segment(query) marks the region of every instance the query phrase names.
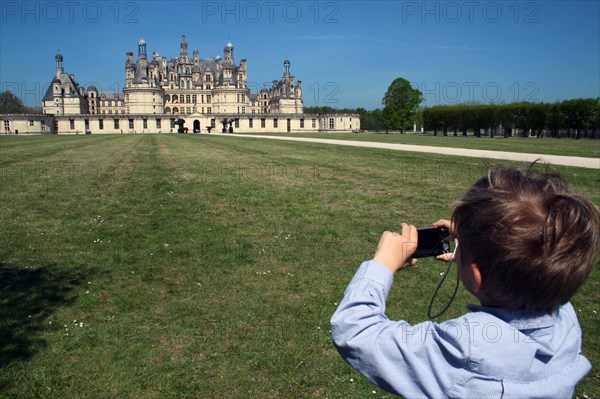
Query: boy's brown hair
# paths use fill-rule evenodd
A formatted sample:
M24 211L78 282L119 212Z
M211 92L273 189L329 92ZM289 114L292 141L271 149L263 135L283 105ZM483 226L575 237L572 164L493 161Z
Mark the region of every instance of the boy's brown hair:
M531 313L544 311L550 312L568 301L589 276L596 258L600 236L600 211L590 200L568 191L565 181L557 174L541 174L534 172L533 166L525 173L518 170L494 167L490 169L487 176L476 182L458 203L452 215L453 223L460 247L460 262L465 265L477 263L482 275L482 291L492 305L510 309L522 309Z

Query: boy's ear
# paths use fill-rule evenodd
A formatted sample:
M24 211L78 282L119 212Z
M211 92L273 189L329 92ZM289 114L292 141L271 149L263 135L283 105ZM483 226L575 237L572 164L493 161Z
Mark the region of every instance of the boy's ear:
M472 263L470 268L471 270L472 280L473 286L472 288L474 293L476 293L480 292L482 284L482 277L481 272L478 265L476 263Z

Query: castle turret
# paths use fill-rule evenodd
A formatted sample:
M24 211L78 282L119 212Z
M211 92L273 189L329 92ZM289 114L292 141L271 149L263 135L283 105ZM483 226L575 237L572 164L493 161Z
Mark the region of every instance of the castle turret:
M59 53L55 55L56 67L56 72L55 77L59 79L60 79L61 74L64 73L63 62L63 56Z
M130 86L133 82L135 70L135 65L133 61L133 52L127 52L126 55L125 76L126 86Z
M135 70L135 74L133 83L139 84L140 83L148 83L148 63L146 51L146 41L142 38L138 43L138 57L137 64Z
M224 49L224 64L229 66L233 66L234 64L234 48L231 42L232 41L228 41Z
M186 60L189 58L188 54L188 50L186 36L184 32L182 35L182 40L180 46L180 59L182 60Z

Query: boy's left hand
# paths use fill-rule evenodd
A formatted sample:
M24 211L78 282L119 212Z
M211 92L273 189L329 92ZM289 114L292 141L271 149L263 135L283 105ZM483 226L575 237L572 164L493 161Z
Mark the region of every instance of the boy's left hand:
M375 256L373 260L385 266L394 274L398 271L406 267L414 265L417 261L411 258L417 247L418 239L417 228L413 225L402 223L402 234L386 231L381 236Z

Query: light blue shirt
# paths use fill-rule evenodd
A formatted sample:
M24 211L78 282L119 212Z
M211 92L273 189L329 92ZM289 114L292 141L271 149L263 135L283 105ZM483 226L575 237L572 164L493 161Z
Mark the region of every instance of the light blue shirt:
M470 305L470 312L458 318L439 323L429 321L411 325L404 321L390 321L385 314L385 302L393 281L393 274L384 266L372 260L362 264L347 289L343 300L330 320L333 342L343 358L367 378L381 388L406 397L450 398L565 398L572 397L575 386L591 369L590 363L581 354L581 331L574 309L569 302L552 313L529 318L521 312Z

